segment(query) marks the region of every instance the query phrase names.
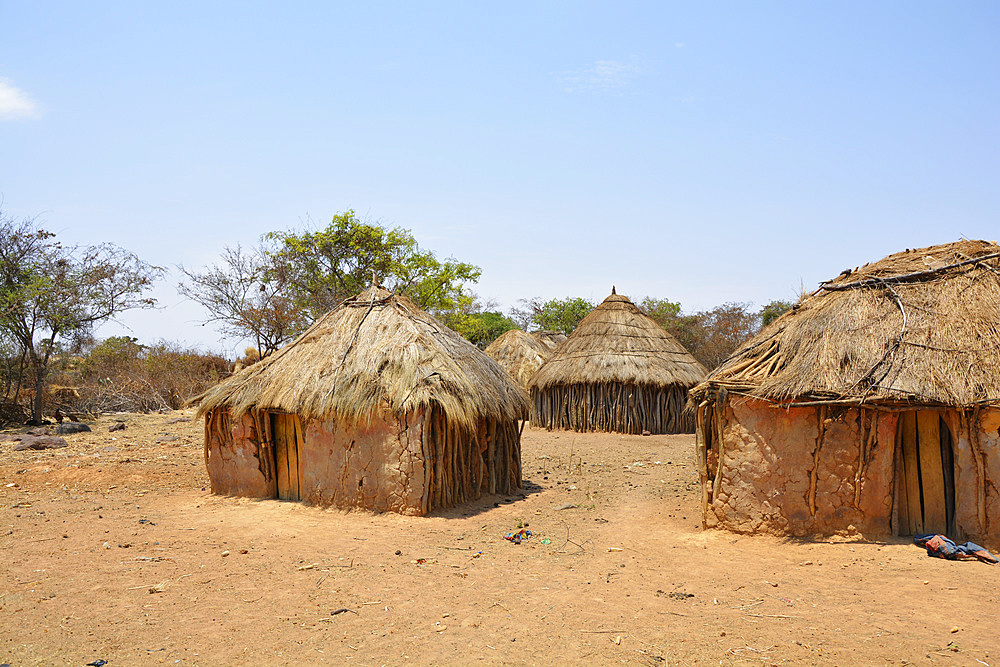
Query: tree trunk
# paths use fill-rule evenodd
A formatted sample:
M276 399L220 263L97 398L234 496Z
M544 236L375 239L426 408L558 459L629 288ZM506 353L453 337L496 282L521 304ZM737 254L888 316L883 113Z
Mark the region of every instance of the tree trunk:
M35 374L35 395L33 401L31 420L28 422L32 425L42 425L42 413L45 379L47 374L49 358L54 345L54 341L58 334L58 331L53 331L51 336L45 345L45 350L44 355L40 358L32 345L28 348L32 369Z
M30 423L37 426L42 424L42 409L44 390L44 376L40 367L36 366L35 371L36 375L35 386L35 394L32 407L32 414Z

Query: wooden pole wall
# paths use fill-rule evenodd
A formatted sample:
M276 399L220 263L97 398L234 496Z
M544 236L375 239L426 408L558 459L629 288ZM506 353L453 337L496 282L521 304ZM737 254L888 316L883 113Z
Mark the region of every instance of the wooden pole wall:
M563 429L581 431L617 432L638 435L648 430L651 434L676 433L693 433L695 429L695 415L684 409L687 399L687 389L677 385L666 387L615 383L598 385L571 384L552 387L542 391L532 390L531 421L532 425L548 429Z
M443 410L435 407L427 413L422 434L425 460L425 487L422 508L424 513L477 499L483 494L510 494L521 488L520 431L517 421L500 421L493 419L483 419L473 431L450 423Z

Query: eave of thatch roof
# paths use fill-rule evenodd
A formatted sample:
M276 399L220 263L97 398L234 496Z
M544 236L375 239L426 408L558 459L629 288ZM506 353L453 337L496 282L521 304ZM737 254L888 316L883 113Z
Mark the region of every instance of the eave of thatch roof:
M551 386L577 384L631 383L664 387L675 385L689 387L705 379L707 371L676 339L646 315L625 296L612 294L583 319L577 327L530 380L529 390L542 390Z
M513 329L506 332L495 340L485 349L485 353L499 363L519 385L526 386L529 379L552 354L551 350L538 338L519 329Z
M965 406L1000 402L1000 246L989 241L962 241L897 253L828 281L732 354L692 395L700 400L715 386L777 402L814 402Z
M489 358L468 341L413 304L410 300L375 286L348 300L321 318L298 339L272 355L243 370L205 393L199 405L199 415L223 406L240 415L250 409L279 410L321 420L341 419L368 421L387 412L401 414L435 405L443 409L451 421L470 427L484 418L506 420L527 418L527 396L495 361Z

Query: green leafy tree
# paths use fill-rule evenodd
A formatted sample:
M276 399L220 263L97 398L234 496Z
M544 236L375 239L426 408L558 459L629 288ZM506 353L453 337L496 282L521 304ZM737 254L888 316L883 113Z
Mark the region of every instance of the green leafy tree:
M491 300L484 302L473 292L469 291L461 294L455 301L452 307L446 310L440 310L434 314L445 323L448 327L457 332L481 349L483 349L506 331L518 327L514 322L495 310L497 303Z
M267 279L283 286L288 298L313 321L346 299L373 284L379 284L392 291L406 295L420 307L435 314L451 311L461 306L464 283L477 281L481 273L478 267L451 259L441 261L431 252L422 249L408 230L397 228L388 229L361 221L352 210L334 216L325 230L296 233L291 231L268 233L264 239L272 245L266 251L271 260Z
M681 303L646 296L639 304L640 308L652 319L674 337L690 352L698 359L698 355L694 352L700 347L705 336L705 332L700 314L690 315L682 314Z
M147 264L131 253L111 244L88 247L65 247L55 240L53 234L37 227L33 220L16 221L0 213L0 327L23 348L35 385L31 420L40 423L45 382L52 356L60 342L88 336L94 326L132 308L153 307L155 300L142 296L163 271Z
M595 303L580 297L568 297L564 299L553 299L543 302L536 300L528 302L533 311L530 318L530 322L535 328L552 331L560 331L568 336L577 327L582 319L594 309Z
M482 350L504 333L518 327L513 321L499 312L491 311L485 311L467 314L455 326L449 325L453 329L461 334Z
M774 300L764 306L760 312L761 322L761 326L765 327L792 308L792 303L780 300Z
M351 210L335 216L326 228L318 231L285 231L266 233L257 249L225 248L221 262L200 272L180 267L185 277L179 286L179 291L204 307L209 314L206 322L219 322L223 335L251 340L263 356L272 352L343 301L375 283L411 298L418 306L445 320L450 326L472 311L477 303L475 295L465 290L465 284L479 280L479 267L451 259L439 261L432 252L421 249L409 231L399 228L388 229L361 221Z
M645 297L638 305L640 309L652 319L662 325L679 317L681 310L681 306L679 302L672 302L668 300L649 297Z

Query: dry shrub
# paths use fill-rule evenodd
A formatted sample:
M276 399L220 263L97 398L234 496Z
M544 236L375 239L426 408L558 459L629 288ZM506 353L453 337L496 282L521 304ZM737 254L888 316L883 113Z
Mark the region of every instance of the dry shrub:
M27 410L19 403L12 400L0 400L0 424L20 424L25 422L30 416Z
M172 409L180 408L187 400L213 386L230 374L230 363L220 355L202 353L196 350L182 349L175 344L160 343L143 356L143 368L146 384L152 388L160 399Z
M186 349L175 343L161 342L151 346L139 345L133 337L115 337L103 341L86 356L77 378L79 399L67 408L94 413L114 411L148 411L180 408L190 398L202 392L230 374L230 363L221 356L192 349Z
M236 372L257 363L261 358L259 351L255 348L253 346L245 348L243 357L238 357L232 367L232 371Z

